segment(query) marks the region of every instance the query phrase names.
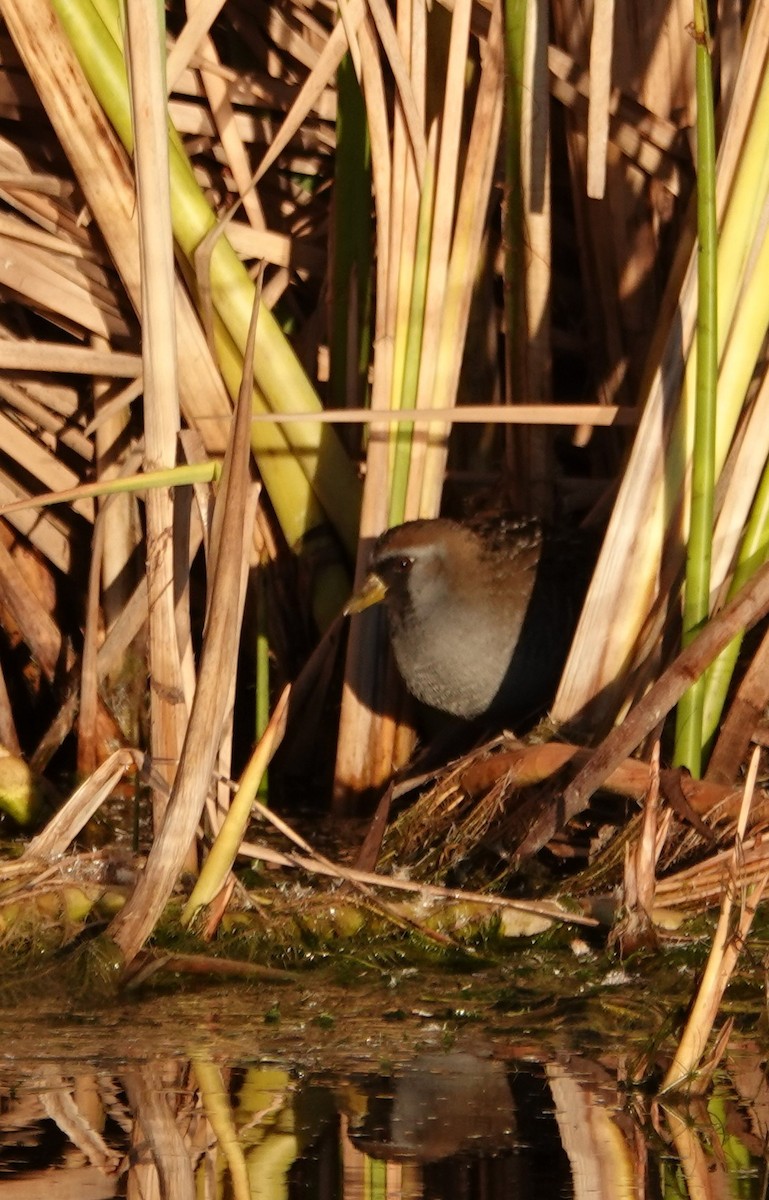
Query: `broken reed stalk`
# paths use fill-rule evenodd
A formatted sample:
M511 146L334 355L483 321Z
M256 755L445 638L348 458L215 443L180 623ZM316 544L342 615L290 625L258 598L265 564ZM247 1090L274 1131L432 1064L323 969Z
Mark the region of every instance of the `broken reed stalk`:
M733 923L732 915L737 889L737 873L740 865L741 851L757 776L760 748L755 747L745 783L744 797L732 854L723 885L722 905L707 964L678 1047L661 1087L661 1094L686 1089L689 1093L700 1094L710 1080L697 1073L726 988L733 973L741 950L747 938L757 906L769 881L769 870L743 899L739 919Z
M575 765L587 762L591 751L568 743L549 741L530 745L518 744L486 757L470 758L469 764L458 765L455 773L461 790L472 800L481 795L503 777L510 782L511 788L522 788L546 781L575 759ZM727 811L733 815L733 798L740 795L734 787L709 781L699 781L685 775L679 780L686 803L698 814L707 814L718 808L721 812L727 805ZM626 758L608 775L603 785L608 792L641 801L648 787L648 764L638 759ZM396 789L395 798L402 794Z
M619 944L622 958L641 948L656 945L656 938L653 923L657 864L672 816L670 808L662 813L660 803L660 742L656 740L648 772L648 782L643 801L643 818L639 835L635 841L628 841L625 846L624 881L621 920L612 931L611 941Z
M140 0L126 0L126 44L133 127L139 233L144 404L145 470L169 469L175 467L180 420L176 362L177 346L174 300L175 272L170 200L164 57L165 19L158 6L150 8ZM153 760L170 790L173 785L187 723L177 629L174 559L174 494L168 489L150 489L145 499L147 521L146 542L150 684L150 738ZM153 792L153 819L156 832L161 827L168 792Z
M219 543L215 556L204 640L200 658L197 684L177 774L163 822L133 894L107 931L120 949L125 966L130 964L155 926L172 891L195 833L211 784L230 694L230 681L222 677L223 665L233 669L237 659L241 614L241 575L244 546L244 521L249 481L251 386L258 303L256 295L244 362L243 380L217 502L222 506Z
M697 912L711 906L720 899L723 891L723 881L728 860L733 853L732 848L718 852L694 865L668 875L657 881L656 893L658 906L666 909L679 908ZM760 834L742 841L742 855L738 873L738 883L741 888L755 885L769 871L769 847Z
M621 724L612 731L592 754L588 762L566 788L563 797L563 816L564 822L584 809L591 795L601 786L612 770L616 768L667 715L693 681L697 679L738 630L748 631L769 609L769 564L765 564L726 607L718 613L687 647L683 649L645 696L638 702Z
M113 794L116 786L129 770L141 773L146 766L145 753L134 750L121 749L114 752L98 766L91 776L83 782L48 822L43 830L30 841L22 857L23 862L50 862L60 857L108 797ZM158 779L156 787L162 786L162 781Z

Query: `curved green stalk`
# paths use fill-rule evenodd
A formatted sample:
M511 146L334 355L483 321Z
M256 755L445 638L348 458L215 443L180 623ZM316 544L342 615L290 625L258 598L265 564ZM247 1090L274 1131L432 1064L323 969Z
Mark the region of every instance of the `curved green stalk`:
M211 903L224 884L240 848L261 784L277 743L282 735L290 688L286 688L274 709L273 713L264 735L256 745L244 770L222 825L201 868L200 874L182 913L182 925L189 925L199 910Z
M285 438L297 455L304 474L351 556L357 545L360 487L353 466L332 429L312 421L312 414L320 409L320 402L300 363L270 311L263 305L259 316L254 374L257 385L272 410L308 413L308 421L291 423L285 430ZM52 0L53 6L77 54L88 80L127 150L131 150L133 140L124 60L114 37L114 22L107 28L90 0ZM244 352L255 288L245 268L225 237L219 237L211 255L209 280L213 304L240 353ZM174 237L190 262L204 238L216 224L216 219L198 185L178 135L169 128L169 149Z

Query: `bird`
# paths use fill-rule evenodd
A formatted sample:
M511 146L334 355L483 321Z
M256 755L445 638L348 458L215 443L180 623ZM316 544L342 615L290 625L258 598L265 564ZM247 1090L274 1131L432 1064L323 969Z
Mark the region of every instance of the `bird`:
M570 529L565 535L546 526L538 518L486 518L463 521L441 518L412 520L385 531L374 544L366 579L345 608L351 615L383 601L387 612L390 641L398 669L408 691L430 709L469 721L482 717L521 718L541 712L552 696L567 654L591 570L593 555L584 551L589 541Z

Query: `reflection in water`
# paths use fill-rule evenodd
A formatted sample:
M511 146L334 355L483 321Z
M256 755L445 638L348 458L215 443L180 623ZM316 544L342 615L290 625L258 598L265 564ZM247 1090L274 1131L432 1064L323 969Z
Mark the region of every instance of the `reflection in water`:
M362 1119L351 1122L350 1133L354 1144L375 1157L432 1161L464 1153L499 1152L516 1144L516 1124L513 1099L504 1063L464 1053L420 1055L400 1071L386 1088L375 1078L373 1092L366 1096Z
M683 1109L619 1090L609 1062L570 1056L540 1058L529 1049L526 1054L420 1053L390 1072L305 1072L266 1062L225 1064L204 1056L139 1063L111 1069L44 1066L23 1076L17 1069L0 1074L0 1185L2 1200L45 1196L100 1200L119 1195L134 1198L269 1200L377 1196L385 1200L516 1200L524 1197L599 1200L669 1196L762 1196L769 1096L762 1062L748 1055L709 1097Z

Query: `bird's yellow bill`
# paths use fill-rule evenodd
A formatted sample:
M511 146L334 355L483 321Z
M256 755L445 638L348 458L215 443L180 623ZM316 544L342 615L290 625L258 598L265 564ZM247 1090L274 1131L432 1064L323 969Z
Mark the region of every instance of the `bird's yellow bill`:
M359 590L351 598L344 609L344 616L360 612L382 601L387 593L387 587L384 581L375 573L370 573Z

